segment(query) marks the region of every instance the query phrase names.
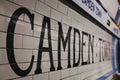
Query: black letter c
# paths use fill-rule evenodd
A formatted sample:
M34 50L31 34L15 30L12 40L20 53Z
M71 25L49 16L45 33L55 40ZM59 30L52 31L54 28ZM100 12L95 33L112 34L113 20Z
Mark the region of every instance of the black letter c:
M32 57L31 62L29 67L27 67L29 68L25 70L21 70L16 62L14 52L14 34L16 23L18 19L21 14L26 14L29 18L31 23L31 27L33 31L34 21L34 14L31 14L29 10L25 8L21 7L22 8L17 9L13 14L9 23L7 33L7 39L6 37L7 40L6 41L7 45L6 43L7 51L7 55L9 63L14 72L18 75L23 77L27 75L27 73L28 75L31 70L33 65L34 58L33 54Z

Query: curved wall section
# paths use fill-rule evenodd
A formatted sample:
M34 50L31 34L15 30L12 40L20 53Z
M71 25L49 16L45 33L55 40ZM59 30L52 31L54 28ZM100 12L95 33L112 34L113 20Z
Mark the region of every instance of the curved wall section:
M95 80L112 70L113 70L112 63L112 55L116 55L116 48L112 53L112 49L115 48L116 44L113 45L112 37L114 36L104 29L100 28L100 26L95 24L63 3L57 0L5 0L1 0L0 3L0 79L3 80Z

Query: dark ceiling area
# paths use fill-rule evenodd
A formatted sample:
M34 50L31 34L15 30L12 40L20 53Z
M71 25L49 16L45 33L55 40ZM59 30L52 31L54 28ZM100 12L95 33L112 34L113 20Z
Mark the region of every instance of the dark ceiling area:
M118 0L119 6L120 4L120 0Z

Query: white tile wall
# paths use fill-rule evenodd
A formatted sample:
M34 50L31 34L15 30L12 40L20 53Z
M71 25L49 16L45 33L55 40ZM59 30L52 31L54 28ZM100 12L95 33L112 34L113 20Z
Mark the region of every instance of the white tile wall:
M13 71L10 66L11 65L0 65L0 78L1 80L5 80L13 78L18 77Z
M32 69L28 75L29 76L34 75L35 74L36 66L36 62L34 62L33 65ZM31 63L27 62L22 64L22 68L20 69L24 70L29 69L27 68L31 65L29 64Z
M94 80L106 73L110 71L112 69L110 61L106 61L99 63L99 52L98 54L99 48L98 39L101 38L109 42L111 42L112 36L108 33L92 23L87 19L82 16L75 11L59 1L59 0L8 0L1 0L0 3L0 79L3 80L84 80ZM31 26L30 21L26 15L22 14L17 22L15 29L14 40L14 46L15 58L19 67L24 70L25 70L29 67L32 55L35 57L34 62L32 69L29 74L24 77L17 76L11 68L8 62L6 50L6 34L9 21L11 16L15 10L19 8L20 7L26 7L30 12L35 14L34 23L34 30L31 30ZM80 63L78 67L73 67L73 36L74 32L73 28L75 28L79 30L81 35L82 35L82 31L84 31L90 34L95 36L94 38L95 42L94 49L94 56L95 62L96 63L87 65L81 66L81 55L80 58ZM44 16L46 16L50 18L51 26L51 36L53 59L54 65L56 70L52 72L50 72L50 59L49 52L43 52L42 55L42 59L41 63L42 73L36 75L35 73L38 55L38 51L40 38L41 34L42 24ZM63 51L63 45L61 42L61 64L63 69L61 70L57 70L58 64L58 21L62 23L63 32L64 38L66 38L66 34L68 31L70 25L72 27L71 34L71 41L70 45L71 49L71 55L70 59L72 67L68 69L67 67L68 63L68 51L67 53L68 48L68 44L66 45L66 49L67 50ZM84 60L87 60L88 53L88 49L87 45L88 41L88 38L85 38L84 42L86 42L86 46L84 46ZM48 33L47 35L48 30L46 28L45 33L45 38L43 43L43 47L48 47ZM78 59L78 36L77 34L76 41L76 62ZM109 53L109 57L112 57ZM105 66L107 67L102 67Z
M58 52L57 51L53 51L53 60L56 61L58 60ZM56 63L55 64L56 66Z
M62 3L60 2L58 2L58 11L63 12L61 13L67 14L68 12L68 7Z
M49 75L49 77L50 75L49 80L60 80L60 71L53 71L55 72L50 72Z
M45 17L39 13L31 11L31 15L32 14L36 15L34 17L34 24L40 25L41 26L43 21L43 17ZM25 15L25 19L24 20L28 22L30 22L30 21L27 15Z
M71 24L71 18L70 17L63 14L62 18L62 22L69 25Z
M38 37L40 37L41 31L41 26L38 26L34 25L34 29L33 36Z
M18 9L20 6L14 4L4 0L1 0L0 3L0 14L2 14L10 17L16 9Z
M8 24L9 20L10 19L4 16L0 15L0 31L7 31Z
M22 6L29 8L33 10L35 9L36 0L14 0L14 2Z
M15 57L17 62L30 62L32 58L32 50L19 49L15 49L14 52L15 54L16 52Z
M32 80L32 76L28 76L26 77L15 79L13 80Z
M27 36L23 36L23 48L34 49L38 49L39 47L38 48L39 44L39 38L36 38Z
M57 31L51 30L51 36L52 38L50 39L54 40L58 40L57 36L55 36L59 33Z
M4 47L5 49L6 45L6 33L0 32L0 47Z
M62 13L59 12L54 9L51 9L51 18L61 22L62 17Z
M49 18L50 14L50 7L45 4L41 3L42 2L37 1L36 8L36 12L38 12L45 16L48 16Z
M70 70L68 69L63 69L65 70L61 70L61 76L62 74L61 78L65 78L70 76Z
M70 70L70 75L72 76L77 74L77 71L75 67L71 69Z
M31 25L32 24L21 21L17 21L17 23L15 29L15 33L17 33L27 35L31 35L32 37L33 33L33 30L31 29Z
M52 41L52 49L56 51L58 49L58 45L57 47L58 43L57 41Z
M44 73L42 74L34 75L33 78L33 80L49 80L48 77L49 79L48 74L49 73Z
M23 35L16 35L15 33L14 38L14 48L22 48L23 44L22 46L22 39L23 41L22 36Z
M50 62L48 61L49 62L44 62L40 63L42 64L42 68L41 66L42 69L42 72L49 72L50 70Z
M56 30L58 26L58 22L53 19L51 19L51 29Z
M6 50L7 49L0 49L0 64L4 64L8 63L7 55Z
M58 0L45 0L45 3L51 7L57 9L58 4Z

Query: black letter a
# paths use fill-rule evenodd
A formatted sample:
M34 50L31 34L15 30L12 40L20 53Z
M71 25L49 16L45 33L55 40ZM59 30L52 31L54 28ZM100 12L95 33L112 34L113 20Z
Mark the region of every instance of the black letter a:
M44 17L43 23L42 26L41 34L40 38L40 42L38 54L37 64L37 68L35 72L35 74L43 73L42 72L41 66L42 52L49 52L50 58L50 62L51 66L50 71L55 71L55 68L53 62L52 50L51 37L50 24L50 19L48 17ZM45 29L47 23L48 33L48 43L49 47L47 48L48 47L43 47L43 43L45 34Z

